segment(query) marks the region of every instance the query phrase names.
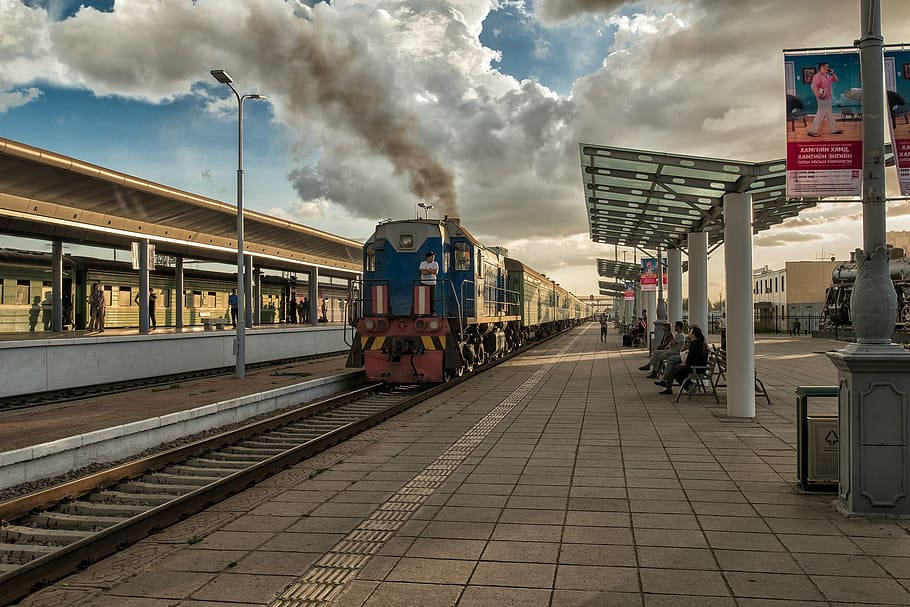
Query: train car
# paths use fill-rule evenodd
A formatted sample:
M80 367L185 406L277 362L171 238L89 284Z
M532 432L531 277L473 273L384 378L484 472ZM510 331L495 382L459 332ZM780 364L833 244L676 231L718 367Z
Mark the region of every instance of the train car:
M541 274L508 257L505 249L483 245L464 228L458 219L448 217L442 220L418 219L382 222L364 245L362 299L354 303L356 330L347 363L348 367L364 367L368 380L398 384L439 383L518 348L526 341L569 326L576 318L570 312L569 293ZM431 287L420 282L419 266L429 252L434 253L439 269L435 285Z
M75 256L65 256L63 277L64 327L84 330L88 323L88 297L92 284L99 283L107 300L105 328L138 327L139 308L136 299L139 292L138 276L129 263ZM31 332L51 329L52 318L50 256L46 253L11 250L0 250L0 332ZM228 296L237 283L233 274L187 269L184 273L183 314L185 326L201 325L204 318L229 318ZM283 311L288 300L306 293L305 281L298 285L295 281L279 276L261 275L261 292L260 325L284 321ZM175 324L178 300L172 268L157 266L150 272L149 285L157 293L156 321L160 327ZM342 301L346 301L348 289L346 285L320 285L320 297L328 298L327 313L329 320L344 320Z
M858 273L857 264L852 261L838 264L832 272L832 282L826 291L826 298L823 314L826 324L837 326L853 325L850 315L850 301L854 284ZM892 249L892 257L889 261L889 271L897 296L897 307L898 313L897 326L910 327L910 258L903 256L903 249Z

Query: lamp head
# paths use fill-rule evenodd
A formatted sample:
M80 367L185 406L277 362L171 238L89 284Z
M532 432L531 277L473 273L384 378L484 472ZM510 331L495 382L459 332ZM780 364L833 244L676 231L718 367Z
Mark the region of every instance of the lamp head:
M249 96L248 94L248 99L257 100L268 100L268 97L264 95L258 94L250 94Z
M211 75L220 83L225 84L231 84L233 81L231 77L222 69L210 70Z

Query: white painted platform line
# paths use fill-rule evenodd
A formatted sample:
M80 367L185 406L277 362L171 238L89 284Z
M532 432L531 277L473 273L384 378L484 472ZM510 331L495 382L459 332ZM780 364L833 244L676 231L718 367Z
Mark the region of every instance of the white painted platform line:
M316 607L330 604L366 564L425 501L432 493L436 491L482 441L543 378L581 336L577 336L544 366L539 369L447 449L433 462L420 472L314 564L295 582L290 585L271 603L269 607Z

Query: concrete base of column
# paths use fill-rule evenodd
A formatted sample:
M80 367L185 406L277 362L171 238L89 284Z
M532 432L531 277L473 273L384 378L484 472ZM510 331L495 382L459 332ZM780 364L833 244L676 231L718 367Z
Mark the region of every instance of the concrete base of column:
M839 373L839 460L840 474L838 508L846 514L857 515L892 516L910 518L910 411L910 353L900 346L892 344L870 345L850 344L845 349L827 354Z

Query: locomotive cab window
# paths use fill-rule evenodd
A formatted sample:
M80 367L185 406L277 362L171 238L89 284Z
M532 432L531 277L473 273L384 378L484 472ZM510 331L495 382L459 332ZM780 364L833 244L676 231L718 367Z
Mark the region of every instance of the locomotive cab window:
M409 250L414 249L414 244L415 240L413 234L399 234L398 245L400 250Z
M456 242L454 249L454 267L455 271L465 271L470 270L470 265L471 261L470 256L470 245L466 242Z
M371 245L366 248L365 263L365 271L370 272L375 272L375 248Z
M477 255L477 274L478 278L483 278L484 271L483 264L483 258L482 251L478 248Z

